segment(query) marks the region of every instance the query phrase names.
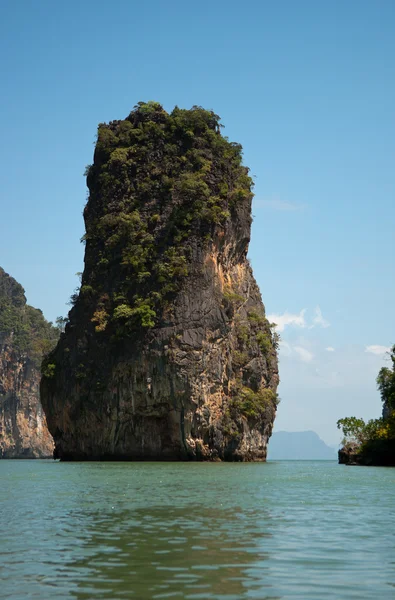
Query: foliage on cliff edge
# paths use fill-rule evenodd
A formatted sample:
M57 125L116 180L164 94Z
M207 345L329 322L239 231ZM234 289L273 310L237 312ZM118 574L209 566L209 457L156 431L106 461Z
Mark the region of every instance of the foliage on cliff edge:
M26 355L34 364L36 368L40 367L42 356L49 352L54 346L58 338L58 330L46 321L41 311L26 304L26 299L23 287L0 268L0 341L6 341L22 354Z
M208 243L228 225L237 211L240 201L252 198L252 181L242 163L242 147L221 135L219 116L198 106L186 111L176 107L169 115L157 102L140 102L126 119L99 125L93 165L87 167L87 183L90 194L84 214L86 226L86 265L80 292L73 297L78 309L89 312L97 335L105 331L119 337L135 335L137 330L155 327L191 268L191 239L199 240L200 246Z
M344 447L341 452L345 454L353 455L353 461L368 464L395 464L395 344L390 351L390 359L392 363L392 368L383 367L380 371L376 380L383 404L383 416L378 419L372 419L367 422L360 418L352 417L341 419L337 422L338 429L342 429L344 437L343 441Z

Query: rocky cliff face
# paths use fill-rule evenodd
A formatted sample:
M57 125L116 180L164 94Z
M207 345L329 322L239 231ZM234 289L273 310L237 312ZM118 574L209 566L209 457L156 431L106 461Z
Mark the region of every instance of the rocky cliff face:
M52 457L54 446L39 399L40 367L41 358L44 351L54 344L57 332L43 319L42 312L26 305L23 288L0 267L0 458L29 458Z
M76 295L65 332L44 366L41 393L50 431L54 435L57 456L63 459L265 460L276 410L278 375L275 334L266 319L260 293L246 257L250 236L252 192L248 171L241 163L241 147L221 136L217 115L196 107L189 111L176 109L169 115L157 103L139 104L126 120L99 126L94 163L88 170L89 199L85 209L86 239L85 265L81 288Z
M374 439L367 442L362 449L360 445L351 443L347 444L338 451L338 464L372 466L395 466L395 438L392 437L388 439Z

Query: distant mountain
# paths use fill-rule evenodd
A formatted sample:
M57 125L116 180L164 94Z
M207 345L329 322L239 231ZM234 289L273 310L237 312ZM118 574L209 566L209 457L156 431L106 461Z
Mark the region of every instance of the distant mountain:
M292 432L280 431L274 433L269 441L268 450L268 460L337 460L337 451L333 448L329 446L313 431Z

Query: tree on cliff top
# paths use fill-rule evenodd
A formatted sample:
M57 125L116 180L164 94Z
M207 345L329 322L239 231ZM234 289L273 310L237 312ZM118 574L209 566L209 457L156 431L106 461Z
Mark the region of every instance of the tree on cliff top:
M383 367L380 370L376 380L383 404L383 414L382 418L376 419L372 419L366 422L362 419L351 417L340 419L337 423L337 427L342 430L344 438L343 443L345 446L354 445L358 446L358 452L362 454L394 452L395 440L395 344L389 353L392 364L392 368Z
M390 354L390 358L392 362L392 368L383 367L379 372L376 382L381 395L382 400L384 408L384 412L391 412L395 410L395 344L391 349Z
M26 304L26 299L23 287L0 267L0 341L6 341L19 351L27 355L39 369L42 356L49 352L54 346L58 338L58 331L44 318L42 311Z

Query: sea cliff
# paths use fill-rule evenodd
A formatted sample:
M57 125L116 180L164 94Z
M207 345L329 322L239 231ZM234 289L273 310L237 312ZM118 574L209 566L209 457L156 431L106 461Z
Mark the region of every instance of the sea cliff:
M39 400L40 366L43 353L53 346L57 337L57 330L46 322L40 310L28 307L22 286L0 268L0 458L33 458L52 457L54 447L53 440L47 428L45 416Z
M265 460L276 411L278 376L277 350L278 340L266 318L264 306L247 257L251 224L252 181L242 163L241 146L230 142L221 134L218 115L198 107L166 113L158 103L139 103L126 119L99 125L93 164L87 170L88 200L84 213L86 232L85 268L64 333L43 366L41 393L49 428L55 440L56 455L62 459L159 460Z

